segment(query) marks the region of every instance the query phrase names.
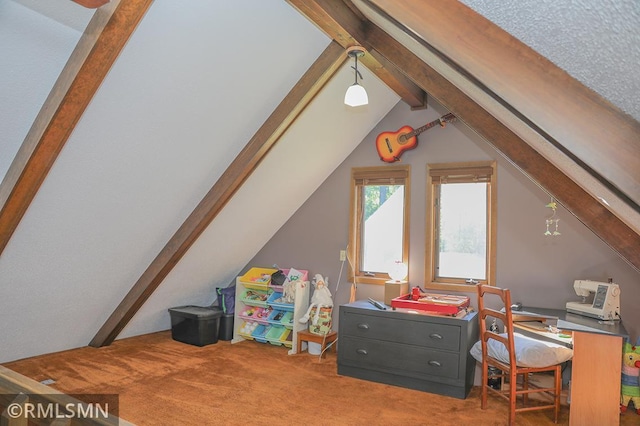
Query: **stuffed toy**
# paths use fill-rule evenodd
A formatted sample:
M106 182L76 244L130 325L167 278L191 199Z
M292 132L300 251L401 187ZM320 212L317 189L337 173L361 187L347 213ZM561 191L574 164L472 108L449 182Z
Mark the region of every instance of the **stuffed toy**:
M622 375L621 392L621 404L620 409L622 413L626 412L629 402L632 401L636 412L640 415L640 337L637 343L634 347L627 340L623 345Z
M313 284L315 289L311 299L311 303L307 311L299 321L301 323L306 323L309 321L313 307L315 309L315 314L312 320L312 324L317 325L320 317L321 308L326 307L333 307L333 302L331 293L328 287L328 278L323 278L321 274L316 274L313 280Z

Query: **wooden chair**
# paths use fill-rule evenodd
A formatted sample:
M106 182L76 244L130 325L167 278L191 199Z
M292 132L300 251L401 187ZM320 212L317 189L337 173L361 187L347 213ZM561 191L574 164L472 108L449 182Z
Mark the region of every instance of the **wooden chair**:
M518 365L516 359L516 341L514 337L510 290L498 288L486 285L477 285L479 318L480 322L480 341L482 348L482 379L481 408L486 410L489 391L509 401L509 425L514 425L516 412L547 409L554 409L554 423L558 422L562 384L562 363L545 366L527 367ZM529 373L552 372L554 376L553 387L542 387L529 382ZM508 354L508 362L504 362L489 355L489 347L497 342L502 342ZM551 403L547 403L546 399L539 404L528 406L528 396L531 392L551 397ZM504 333L500 334L493 332L487 328L487 320L493 321L493 319L501 321L504 326ZM503 384L502 389L494 389L487 384L490 377L500 377ZM496 309L490 308L485 304L488 298L492 303L499 298L501 306ZM489 375L489 366L497 368L499 372ZM522 396L522 406L516 407L518 396ZM517 383L518 376L522 376L522 384Z

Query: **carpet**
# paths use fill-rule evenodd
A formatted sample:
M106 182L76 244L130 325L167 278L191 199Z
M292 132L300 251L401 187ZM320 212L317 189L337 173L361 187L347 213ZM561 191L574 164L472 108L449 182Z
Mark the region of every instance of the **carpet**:
M490 397L488 410L480 410L479 388L474 386L468 398L464 400L341 376L337 372L335 353L328 353L324 359L304 353L288 356L286 347L247 341L234 344L224 340L201 348L172 340L170 331L165 331L116 341L110 346L99 348L87 347L10 362L3 365L37 381L53 379L51 387L69 394L119 394L119 417L139 425L270 425L505 425L507 421L507 402ZM517 414L517 423L524 426L552 425L552 410ZM559 424L568 424L569 408L563 405ZM636 413L626 413L625 418L636 421Z

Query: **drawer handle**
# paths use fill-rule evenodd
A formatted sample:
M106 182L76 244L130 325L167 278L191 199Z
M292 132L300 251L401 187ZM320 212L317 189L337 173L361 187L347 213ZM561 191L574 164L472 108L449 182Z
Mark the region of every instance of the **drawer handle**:
M443 338L443 336L437 333L433 333L428 336L432 339L442 340Z
M439 362L434 360L432 360L427 363L431 366L437 367L441 367L443 365Z
M357 349L356 352L361 355L368 355L368 353L366 349Z
M364 323L359 323L357 326L357 328L364 330L368 330L369 328L368 324Z

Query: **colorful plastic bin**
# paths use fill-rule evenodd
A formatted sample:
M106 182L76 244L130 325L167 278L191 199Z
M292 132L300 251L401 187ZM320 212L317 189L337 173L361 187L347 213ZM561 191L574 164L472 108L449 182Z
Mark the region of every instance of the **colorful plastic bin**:
M281 341L282 341L284 346L288 348L292 348L293 346L292 337L293 339L293 333L291 329L286 329L286 330L281 337Z
M271 288L275 291L279 292L283 292L284 288L283 289L283 285L276 285L270 282L269 287ZM304 281L308 281L308 272L309 271L305 270L295 269L302 273L302 275L299 279L304 282ZM285 276L288 276L291 269L292 268L287 268L289 269L281 269Z
M269 294L267 290L246 289L242 294L241 300L245 305L249 306L253 306L267 308L267 302L269 298Z
M247 306L238 313L238 317L246 321L253 321L266 324L273 311L268 307L251 306Z
M288 330L281 326L273 325L265 335L266 339L269 343L277 346L281 346L284 342L281 340L284 333Z
M252 336L254 340L258 342L264 343L268 342L266 336L269 331L272 327L269 325L260 324L257 327L253 332L251 336Z
M251 335L257 328L260 324L254 321L243 321L238 331L238 334L244 338L248 340L252 340L255 338Z
M294 311L294 303L283 303L279 300L282 298L282 292L278 292L274 291L269 297L267 303L272 306L276 309L287 311Z
M263 268L253 267L242 276L238 279L246 289L263 290L268 290L271 279L271 275L277 271L277 269L267 268Z

